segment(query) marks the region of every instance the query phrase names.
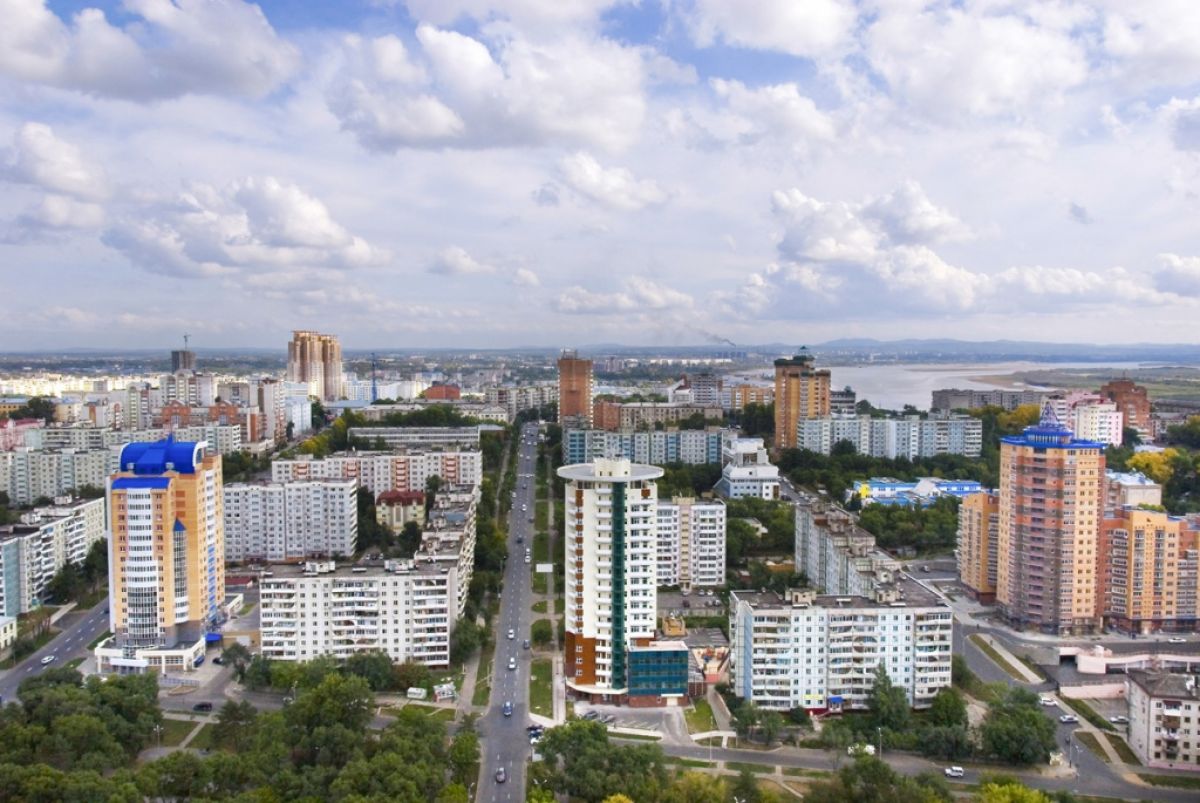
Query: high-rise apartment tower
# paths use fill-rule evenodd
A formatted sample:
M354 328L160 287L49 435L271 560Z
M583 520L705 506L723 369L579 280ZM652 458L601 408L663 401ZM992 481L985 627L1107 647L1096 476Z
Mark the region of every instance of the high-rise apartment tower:
M336 336L301 330L296 330L288 347L287 381L308 383L310 395L324 401L337 401L344 395L344 383L341 348Z
M559 380L558 401L558 423L565 428L591 429L593 424L593 360L580 358L575 350L563 350L557 363Z
M654 640L656 625L656 551L657 479L663 476L663 469L619 459L597 459L594 463L569 465L557 470L565 482L565 671L567 686L572 693L595 701L620 702L628 694L629 652Z
M1097 628L1097 563L1105 495L1105 444L1075 439L1071 430L1059 422L1050 403L1045 404L1039 424L1026 428L1022 435L1002 438L997 541L996 602L1013 625L1059 634L1089 632Z
M831 401L831 375L829 369L816 369L811 355L803 351L792 358L783 358L775 360L775 448L780 449L797 447L797 422L803 419L822 418L830 415Z

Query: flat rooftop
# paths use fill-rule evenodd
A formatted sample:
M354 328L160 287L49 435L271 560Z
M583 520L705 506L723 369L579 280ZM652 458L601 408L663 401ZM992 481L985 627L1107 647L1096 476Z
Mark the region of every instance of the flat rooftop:
M375 577L394 574L408 574L438 576L447 574L449 566L444 562L431 562L423 560L362 560L356 563L336 563L334 570L315 572L308 571L308 565L327 565L325 561L307 561L303 563L272 564L264 568L263 581L278 579L293 579L302 577L327 578ZM386 569L388 565L406 567L400 571Z
M880 602L861 596L816 594L809 607L834 609L843 608L872 608L883 609L904 607L911 608L924 608L945 606L941 599L937 594L918 583L907 578L903 578L887 587L899 590L902 596L897 602L903 603L903 606L890 602ZM786 608L797 607L788 602L785 597L773 591L751 590L734 590L730 592L739 600L746 602L756 609Z

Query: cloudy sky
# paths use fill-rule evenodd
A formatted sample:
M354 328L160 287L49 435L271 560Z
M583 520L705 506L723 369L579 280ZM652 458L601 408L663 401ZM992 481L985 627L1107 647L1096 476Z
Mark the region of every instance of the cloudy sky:
M282 346L292 327L337 332L349 347L572 345L609 341L639 344L810 342L843 336L1192 342L1200 317L1200 3L1195 0L349 0L276 0L255 5L234 0L0 0L0 350L81 346L173 347L186 330L197 346Z

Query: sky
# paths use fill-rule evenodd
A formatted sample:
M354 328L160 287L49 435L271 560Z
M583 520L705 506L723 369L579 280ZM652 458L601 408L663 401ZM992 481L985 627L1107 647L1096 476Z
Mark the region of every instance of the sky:
M1013 339L1073 342L1194 342L1200 303L1200 1L1172 0L379 0L373 2L196 0L0 0L0 350L178 346L187 332L194 347L283 346L295 327L338 334L347 348L570 346L592 344L812 343L839 337Z

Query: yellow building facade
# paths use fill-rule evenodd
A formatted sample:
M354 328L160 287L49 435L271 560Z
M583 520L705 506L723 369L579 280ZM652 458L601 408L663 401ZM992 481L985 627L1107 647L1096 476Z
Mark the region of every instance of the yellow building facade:
M774 391L775 411L775 449L795 448L797 444L797 424L799 420L824 417L830 415L831 375L829 369L816 369L812 356L805 353L789 358L775 360L775 387Z
M991 493L976 493L965 497L959 506L958 561L960 580L966 589L979 601L989 603L995 601L998 565L997 545L999 525L999 496Z

